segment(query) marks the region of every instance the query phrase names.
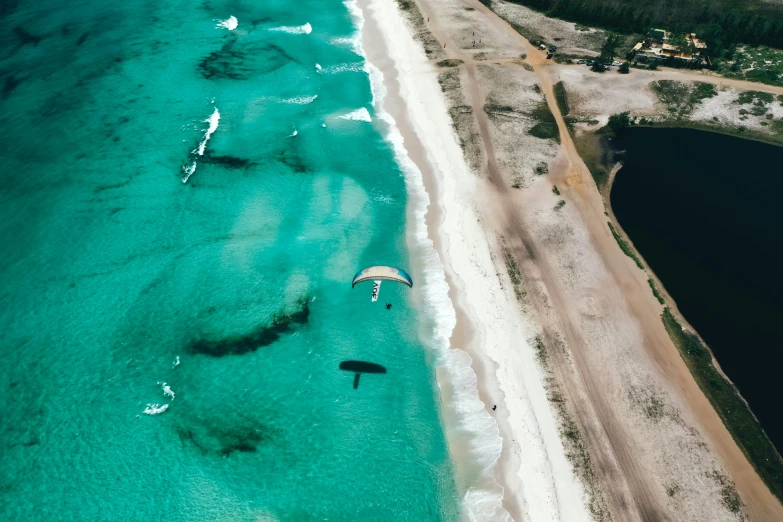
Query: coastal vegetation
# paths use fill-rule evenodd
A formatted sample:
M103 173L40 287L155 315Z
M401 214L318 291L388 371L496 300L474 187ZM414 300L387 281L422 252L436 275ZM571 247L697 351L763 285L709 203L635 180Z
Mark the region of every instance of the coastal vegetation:
M618 234L611 222L607 222L607 223L612 234L621 249L627 256L631 258L640 269L644 270L644 266L638 256L630 245L626 242L624 238Z
M728 52L739 42L783 48L783 5L760 0L684 0L663 5L659 0L639 0L635 2L618 2L611 0L507 0L537 10L553 17L624 33L645 33L652 27L663 27L676 32L696 31L717 54Z
M556 121L548 106L545 101L540 103L537 107L532 110L530 114L536 123L528 132L531 135L543 139L551 139L560 142L559 131Z
M603 153L606 148L603 143L603 138L598 132L584 132L578 135L573 135L573 142L579 154L585 163L591 174L599 190L603 190L606 186L609 179L609 171L605 166L603 160Z
M550 350L565 349L561 347L550 347L544 341L540 334L534 338L534 348L537 359L544 373L545 386L548 399L555 409L559 423L559 430L566 452L566 456L588 493L588 508L596 521L610 520L610 516L598 484L598 481L587 446L580 429L568 408L566 399L561 390L551 365L550 358Z
M612 63L616 52L621 43L622 38L617 34L609 33L601 47L599 58L593 62L592 70L598 72L602 72L605 70L604 65Z
M521 272L509 248L508 248L503 241L502 248L506 268L513 287L516 298L521 302L525 297L525 291L522 283L523 283Z
M463 61L459 59L449 58L450 59L445 59L438 62L435 64L439 67L447 68L456 67L464 63Z
M661 102L667 106L667 110L672 114L682 117L691 113L694 109L702 100L716 96L717 92L713 84L702 82L695 82L689 83L672 80L661 80L650 83L650 88L656 95Z
M774 85L783 86L783 50L769 47L763 45L755 46L746 45L736 48L730 60L719 61L717 69L724 77L760 82Z
M563 81L559 81L553 86L554 93L558 107L563 117L567 116L569 114L570 110L567 93Z
M783 460L763 430L761 426L736 388L714 365L712 355L708 348L702 344L698 337L685 331L667 307L661 315L665 327L694 378L721 418L734 439L774 495L783 501ZM728 502L726 506L735 504L729 491L723 495Z
M653 294L659 302L661 304L665 304L665 301L663 297L660 293L656 286L654 281L652 278L648 278L648 283L651 289Z

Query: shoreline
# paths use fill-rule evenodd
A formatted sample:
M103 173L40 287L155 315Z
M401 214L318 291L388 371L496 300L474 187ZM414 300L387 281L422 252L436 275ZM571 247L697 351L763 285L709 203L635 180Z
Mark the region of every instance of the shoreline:
M361 43L366 59L381 74L384 91L380 104L382 108L394 121L386 123L399 131L404 153L420 176L425 195L423 222L432 249L437 256L445 283L447 296L454 313L454 322L448 334L446 350L451 352L450 346L457 345L469 348L476 341L478 334L466 312L455 289L454 278L442 260L444 238L437 232L444 219L437 176L427 154L427 150L414 129L406 113L406 104L400 93L399 72L388 56L388 50L378 21L372 13L372 0L360 0L356 3L365 15ZM473 482L482 480L481 465L471 458L470 442L459 432L460 412L452 411L459 392L455 390L456 384L443 366L445 361L435 360L436 378L441 397L441 415L450 455L455 467L455 480L459 492L464 494L460 505L464 517L465 504ZM475 387L480 404L475 404L473 412L486 411L490 393L486 381L480 380L474 373L473 382L461 383L464 387ZM409 229L417 227L415 204L409 204L407 214ZM410 251L414 260L416 250L422 250L421 245L416 245L416 233L409 231ZM462 350L470 359L464 362L465 370L469 370L476 365L476 357L472 356L467 348ZM486 502L500 504L504 494L502 490L496 496L489 490ZM493 514L508 517L508 513L499 513L494 510ZM494 466L497 456L489 466ZM444 358L436 353L435 358ZM430 73L435 74L434 68Z
M425 220L427 235L442 266L440 280L446 284L443 289L451 307L451 329L445 346L435 355L437 379L443 401L441 415L462 499L463 516L473 520L584 519L585 493L566 459L554 415L545 392L542 373L529 342L535 333L523 320L510 284L504 284L505 268L498 265L483 218L474 208L476 188L485 182L469 170L455 136L444 96L437 82L437 72L413 38L409 27L398 7L371 0L358 1L364 16L362 40L368 63L382 72L385 91L381 109L389 113L402 138L405 154L417 171L427 196ZM411 247L412 253L421 247L417 244ZM490 405L498 408L490 415Z

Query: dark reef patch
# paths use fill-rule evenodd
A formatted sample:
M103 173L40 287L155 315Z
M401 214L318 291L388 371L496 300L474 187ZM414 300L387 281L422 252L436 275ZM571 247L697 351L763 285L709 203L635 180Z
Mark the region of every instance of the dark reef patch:
M127 186L131 181L131 177L125 180L114 184L100 185L93 188L93 193L98 193L109 190L120 188Z
M198 70L205 79L220 79L247 80L257 74L264 74L274 71L295 60L282 48L277 45L257 42L245 43L233 37L219 49L211 53L199 62Z
M233 355L241 355L256 351L262 347L270 345L277 341L285 334L292 332L298 327L307 323L309 316L309 302L306 298L299 301L294 311L281 311L274 315L269 323L246 335L237 337L229 337L217 340L199 339L191 342L187 348L189 353L207 355L213 357L221 357Z
M22 45L33 44L31 45L36 45L43 40L42 36L35 35L31 33L21 26L17 26L12 30L17 37Z
M77 41L77 46L81 46L87 39L89 37L89 33L87 32L85 32L85 33L81 35L79 39Z
M287 166L296 173L305 173L310 170L297 153L297 152L287 148L281 151L278 157L279 162Z
M22 81L12 75L8 75L5 79L2 90L2 99L7 98L19 85Z
M240 419L239 421L225 422L221 419L212 419L211 421L201 420L191 426L178 426L176 430L182 442L192 444L203 455L215 455L227 457L234 453L255 453L260 445L271 442L275 435L274 431L263 425L252 422L247 419Z
M247 159L226 155L216 155L207 150L201 158L201 162L209 164L221 165L228 168L237 169L245 169L256 164Z

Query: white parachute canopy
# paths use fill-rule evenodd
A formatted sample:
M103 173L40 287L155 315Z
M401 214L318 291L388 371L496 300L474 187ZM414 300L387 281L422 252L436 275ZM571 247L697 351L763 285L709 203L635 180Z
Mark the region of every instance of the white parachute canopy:
M359 283L371 280L373 281L372 302L377 302L381 283L384 280L394 281L412 287L413 283L412 279L409 274L402 270L391 266L371 266L360 271L353 277L352 287Z

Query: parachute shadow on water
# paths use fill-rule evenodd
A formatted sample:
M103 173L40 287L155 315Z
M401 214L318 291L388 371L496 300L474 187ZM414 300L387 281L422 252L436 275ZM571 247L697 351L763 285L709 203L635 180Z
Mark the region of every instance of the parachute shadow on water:
M386 374L387 370L384 366L374 363L362 361L350 360L340 362L339 369L352 372L354 373L353 389L357 389L358 387L360 378L362 373L382 374Z

